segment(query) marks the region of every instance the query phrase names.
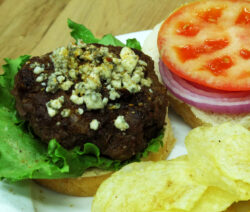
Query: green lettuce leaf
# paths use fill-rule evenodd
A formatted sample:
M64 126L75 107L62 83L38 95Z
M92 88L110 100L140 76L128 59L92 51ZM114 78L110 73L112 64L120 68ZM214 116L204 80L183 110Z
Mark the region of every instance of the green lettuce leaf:
M96 43L100 40L96 38L95 38L91 31L84 26L80 24L78 24L74 22L69 19L68 20L68 26L71 30L72 29L71 33L70 33L73 38L77 41L78 39L82 39L83 42L88 43Z
M10 180L35 179L40 178L50 179L80 176L88 167L104 167L113 170L118 164L118 167L122 164L118 161L111 160L100 156L99 149L93 144L89 143L85 144L83 150L81 151L77 148L70 150L65 149L54 139L50 141L48 145L44 144L34 137L30 133L23 124L15 124L13 120L13 113L5 107L0 107L0 114L1 118L0 127L0 177L9 179Z
M126 42L126 46L132 48L136 49L141 50L141 46L139 41L138 41L134 38L132 39L127 39Z
M14 103L14 98L10 93L14 85L14 78L19 69L30 57L29 55L23 55L16 59L12 59L6 58L4 59L6 63L6 64L2 66L4 73L3 75L0 75L0 106L4 106L10 109L15 110Z
M99 44L108 45L116 46L120 46L124 47L125 46L122 42L117 39L112 35L110 34L106 34L108 35L104 35L103 38L98 41Z
M140 42L135 39L129 39L126 41L126 45L112 35L110 34L105 35L100 39L96 38L91 31L84 26L85 25L78 24L69 19L68 20L68 26L72 31L71 30L71 35L76 41L81 39L83 41L86 43L96 43L106 45L119 46L123 46L121 47L127 46L131 48L135 48L136 49L141 50L141 47Z
M158 152L158 150L159 150L162 145L163 147L163 140L164 134L162 131L159 136L158 134L158 137L154 138L149 142L148 146L144 151L141 156L143 158L147 157L150 152L154 152L152 153Z
M110 170L117 170L129 163L135 161L139 161L142 157L146 157L149 152L155 152L159 150L162 140L162 135L156 139L152 139L149 145L143 153L139 153L132 159L124 162L113 160L100 156L100 151L97 146L91 143L86 143L81 151L79 147L76 147L72 150L67 150L60 145L55 139L51 140L48 145L41 142L34 136L30 132L24 124L15 124L15 116L12 111L4 107L0 107L0 115L1 119L0 126L0 177L13 181L27 179L48 179L65 178L81 176L85 170L91 167L95 167Z

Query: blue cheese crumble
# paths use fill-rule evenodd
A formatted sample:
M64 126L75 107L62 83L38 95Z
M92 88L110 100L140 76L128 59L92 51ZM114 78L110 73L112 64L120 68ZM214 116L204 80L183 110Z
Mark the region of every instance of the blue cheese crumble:
M50 100L50 101L46 103L47 110L50 117L54 117L58 112L59 109L61 109L62 105L64 102L64 96L61 96L56 99L52 100Z
M77 111L78 114L81 115L85 112L84 111L82 108L78 108Z
M114 122L115 127L120 130L123 131L127 130L129 127L128 123L126 122L124 116L120 115L121 116L118 116Z
M44 72L44 68L39 66L36 66L33 71L35 75L36 74L39 74L43 72Z
M97 130L99 127L100 123L97 119L93 119L90 123L90 129L95 130Z
M71 112L71 110L66 108L61 111L61 116L65 118L68 117L69 117L69 116Z

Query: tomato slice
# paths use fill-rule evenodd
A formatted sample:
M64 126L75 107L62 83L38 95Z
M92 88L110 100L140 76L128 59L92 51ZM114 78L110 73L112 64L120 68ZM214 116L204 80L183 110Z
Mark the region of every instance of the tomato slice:
M221 90L236 91L250 91L250 1L246 0L204 0L185 5L178 9L167 18L162 25L158 35L158 47L161 58L167 67L174 73L185 79L199 84L205 86Z

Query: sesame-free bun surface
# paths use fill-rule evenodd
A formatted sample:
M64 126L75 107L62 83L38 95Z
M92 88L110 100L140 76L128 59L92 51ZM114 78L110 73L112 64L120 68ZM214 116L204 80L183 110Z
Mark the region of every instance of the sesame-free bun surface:
M81 196L86 197L95 195L96 192L101 183L110 176L114 172L106 171L95 168L96 169L90 169L84 173L81 177L77 178L57 179L47 180L49 179L40 179L34 180L39 184L50 189L64 194L76 196ZM169 120L166 115L166 122L163 141L163 145L158 152L154 153L150 153L147 158L144 158L143 161L148 161L146 160L155 161L164 160L168 156L175 144L175 139L173 135L172 128Z
M168 90L168 98L171 108L179 115L183 118L183 120L193 128L204 125L212 126L224 123L225 122L232 122L238 124L240 124L246 128L250 129L250 113L238 114L228 114L209 112L201 110L182 101L177 98L172 94ZM151 56L154 62L154 66L155 70L160 82L162 82L159 70L158 62L160 57L157 46L157 42L158 32L161 26L162 22L155 26L152 32L148 36L145 40L142 49L143 52L148 55Z

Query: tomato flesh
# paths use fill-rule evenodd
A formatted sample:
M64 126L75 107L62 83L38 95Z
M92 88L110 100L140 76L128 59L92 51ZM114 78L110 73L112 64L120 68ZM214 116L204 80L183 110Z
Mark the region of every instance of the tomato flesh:
M250 51L246 49L241 49L240 52L241 57L245 59L250 59Z
M225 48L228 44L229 43L228 40L224 39L219 39L221 40L205 40L203 45L196 47L189 45L182 47L176 47L176 50L182 62L184 62L191 59L197 58L201 55L203 54L207 54L212 53L218 50Z
M238 91L250 91L250 25L250 1L246 0L203 0L184 5L169 16L162 25L158 34L158 47L161 58L166 66L174 73L187 80L207 87L219 90Z
M218 75L223 74L224 71L229 68L233 65L233 63L232 59L228 56L223 56L223 57L212 59L214 60L209 61L208 66L207 64L207 68L215 75Z
M250 10L246 9L248 8L243 8L243 9L238 18L236 21L236 24L250 24Z
M222 11L222 9L220 8L209 8L209 9L203 12L201 12L197 15L201 18L207 22L212 23L216 23L219 17L221 17Z

